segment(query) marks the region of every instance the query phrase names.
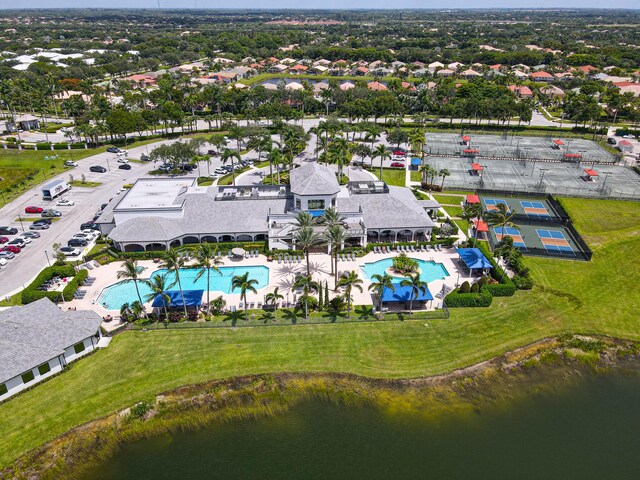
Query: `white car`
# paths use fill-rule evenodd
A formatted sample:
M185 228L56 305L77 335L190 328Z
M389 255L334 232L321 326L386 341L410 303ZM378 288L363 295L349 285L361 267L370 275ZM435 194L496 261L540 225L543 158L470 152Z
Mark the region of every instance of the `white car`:
M119 158L117 160L118 163L122 163L124 164L129 163L128 159L123 156L119 156Z
M79 249L71 247L62 247L58 250L66 256L77 256L81 253Z
M82 240L86 240L88 244L90 242L95 238L91 235L87 234L81 232L81 233L74 234L72 238L80 239Z
M56 206L74 206L74 201L65 199L61 199L57 201Z
M8 264L8 260L5 258L0 258L0 266L4 266Z
M89 229L85 229L80 232L80 233L90 238L94 239L100 236L100 232L96 230Z
M70 167L77 167L78 165L78 163L74 161L68 160L64 162L64 165Z
M119 157L123 157L128 156L128 151L124 150L120 150L116 155Z

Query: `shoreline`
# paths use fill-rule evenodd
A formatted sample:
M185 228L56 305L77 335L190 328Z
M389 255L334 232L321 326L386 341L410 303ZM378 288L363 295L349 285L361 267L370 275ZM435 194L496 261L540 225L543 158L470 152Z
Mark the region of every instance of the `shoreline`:
M637 363L640 356L640 343L607 337L564 335L541 340L485 361L441 375L393 380L338 373L286 373L242 376L185 386L158 394L129 407L78 426L18 458L0 472L0 479L11 478L47 479L52 478L81 478L82 473L97 462L106 461L128 443L181 430L195 430L221 422L283 414L299 403L313 399L320 399L346 406L360 405L392 411L426 409L433 416L461 410L477 411L504 399L514 399L535 390L565 386L589 373L596 374L612 371L630 361Z

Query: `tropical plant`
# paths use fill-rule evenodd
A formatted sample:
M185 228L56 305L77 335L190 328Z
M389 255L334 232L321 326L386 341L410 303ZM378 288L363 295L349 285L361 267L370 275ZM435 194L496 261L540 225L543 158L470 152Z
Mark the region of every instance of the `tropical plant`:
M162 300L162 304L165 315L165 322L169 323L169 313L168 308L171 304L171 298L167 293L168 288L170 288L167 284L166 279L166 275L154 275L149 279L144 281L151 291L150 293L145 296L145 301L150 302L159 296Z
M314 231L313 227L309 226L305 226L295 231L294 240L296 247L302 250L306 258L306 265L307 275L310 275L310 264L309 253L312 248L322 244L322 237Z
M392 259L392 267L393 271L401 274L406 275L417 271L419 266L418 261L412 258L408 257L405 253L402 253Z
M123 269L117 272L117 279L124 279L124 282L133 282L135 287L138 300L141 304L143 303L139 288L139 279L140 281L139 272L139 268L136 260L131 258L127 258L123 264Z
M184 258L179 255L177 251L173 250L167 251L162 259L161 267L175 274L175 281L168 287L170 288L177 284L180 292L185 319L188 316L186 304L180 278L180 269L184 268L185 262Z
M461 213L459 217L467 222L470 230L472 229L472 225L474 220L478 220L479 221L482 217L483 212L481 204L465 204ZM474 232L473 239L473 247L475 247L477 242L477 228L472 231Z
M345 272L342 274L337 286L344 287L345 291L345 295L347 302L347 315L350 316L351 309L352 299L351 293L354 288L362 292L363 290L362 285L363 281L354 270L349 272Z
M381 144L378 144L373 152L372 158L380 158L380 172L379 179L382 180L383 176L383 166L384 160L390 158L390 154L385 145Z
M412 313L413 300L419 297L420 293L425 294L428 290L427 282L422 281L419 273L415 273L408 278L401 281L400 285L404 287L410 287L411 291L410 301L409 308L409 312Z
M315 281L314 281L310 275L304 276L298 274L295 278L294 284L294 288L302 288L302 295L301 300L303 301L305 308L305 319L309 318L308 317L308 310L309 300L310 296L320 288L319 284Z
M347 239L347 234L344 228L340 223L336 225L330 225L325 232L324 235L331 248L331 255L332 259L331 264L331 274L334 275L334 288L337 288L338 281L337 276L338 267L337 266L337 261L339 249L341 249Z
M277 320L278 304L279 301L284 299L283 295L279 293L279 287L276 287L273 292L267 293L265 298L266 302L274 306L274 315Z
M373 291L378 300L379 304L379 311L382 311L382 300L385 290L388 289L395 293L395 287L393 283L393 277L385 272L383 275L377 274L372 275L371 279L372 281L368 288L371 291Z
M197 263L195 265L199 270L194 280L194 283L205 274L207 275L207 313L209 313L210 307L210 275L212 270L220 275L220 269L217 267L223 263L218 253L217 247L212 247L210 244L204 243L199 245L196 254Z
M508 206L503 203L499 203L495 205L496 210L486 213L485 218L489 226L499 227L499 230L503 235L506 227L510 227L514 225L511 221L515 214L515 212L510 212Z
M231 164L232 183L235 187L235 164L234 160L241 161L241 157L239 151L227 148L225 148L221 156L222 163L225 164L230 160Z
M255 287L258 283L258 280L249 278L249 272L246 272L242 275L237 275L232 277L232 291L239 289L240 291L240 297L244 304L245 316L245 320L248 320L248 314L247 293L250 292L257 294L257 291Z

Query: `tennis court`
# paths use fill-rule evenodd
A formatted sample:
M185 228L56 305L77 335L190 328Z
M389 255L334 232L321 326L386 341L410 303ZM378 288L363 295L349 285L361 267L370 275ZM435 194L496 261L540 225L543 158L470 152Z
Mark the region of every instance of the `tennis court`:
M542 201L520 201L520 204L524 212L528 217L544 219L550 219L551 216L545 205Z
M497 205L499 204L503 204L507 207L507 211L510 211L510 207L506 200L505 199L483 198L482 199L482 200L485 206L486 211L490 212L494 211L498 211L498 209Z
M504 236L510 236L513 240L513 245L522 249L527 249L526 244L523 236L518 228L514 227L498 227L494 227L493 232L495 236L498 241L502 241Z
M543 246L548 252L566 254L575 255L574 250L562 231L558 230L542 229L536 229L536 232Z

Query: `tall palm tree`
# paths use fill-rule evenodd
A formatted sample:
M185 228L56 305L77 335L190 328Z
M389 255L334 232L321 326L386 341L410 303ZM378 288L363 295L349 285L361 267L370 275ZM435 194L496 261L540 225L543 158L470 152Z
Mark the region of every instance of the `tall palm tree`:
M334 275L334 288L337 288L338 281L337 276L338 267L337 266L337 255L339 250L347 239L347 235L343 226L339 224L335 225L330 225L327 229L324 234L327 241L331 247L331 274Z
M442 191L443 189L445 178L451 175L450 171L449 170L445 168L446 169L441 169L439 172L439 176L443 177L442 178L441 186L440 190Z
M161 263L161 267L175 274L175 281L168 287L170 288L177 284L180 292L185 318L188 315L180 277L180 271L185 265L184 259L174 250L168 250L164 256Z
M257 294L257 291L254 285L258 284L258 280L249 278L249 272L245 272L243 275L239 275L232 277L232 291L239 289L240 291L240 297L244 304L245 316L245 320L248 320L248 314L247 293L250 292Z
M238 125L234 125L229 128L227 136L228 138L236 141L236 145L237 151L241 151L240 145L241 141L245 138L246 134L246 129Z
M349 150L348 148L348 144L345 138L341 137L338 137L333 140L329 146L328 155L329 161L336 164L338 168L338 182L341 184L343 167L346 162Z
M209 313L210 305L210 275L212 270L219 274L220 272L218 266L222 264L222 261L218 253L217 247L213 247L209 244L205 243L199 245L196 255L197 260L196 267L200 269L195 277L194 282L201 278L206 272L207 278L207 313Z
M296 229L300 229L306 227L314 227L317 223L317 218L312 215L306 211L300 211L296 216L295 223Z
M310 275L310 264L309 253L312 248L321 244L322 242L322 237L314 231L313 227L309 226L304 226L295 231L294 237L295 245L304 252L306 259L306 263L307 275Z
M142 305L142 298L139 289L139 283L140 279L139 274L140 273L138 269L137 260L129 258L124 261L123 266L123 270L117 271L117 279L125 279L125 282L134 282L135 287L138 300Z
M477 219L479 221L482 217L483 212L481 204L467 204L463 207L463 211L459 216L468 223L469 229L473 228L472 227L473 220ZM477 227L474 231L474 240L473 245L475 248L477 241Z
M345 287L345 294L347 301L347 313L350 317L352 298L351 293L354 288L362 292L363 290L362 285L363 281L354 270L349 272L344 272L341 276L337 286Z
M385 272L383 275L375 274L371 276L372 281L368 288L371 291L373 291L379 302L379 311L382 311L382 300L385 290L388 289L395 293L395 287L393 284L393 277Z
M324 210L324 214L320 218L320 222L325 225L329 226L336 225L342 225L345 221L345 217L334 207L330 207Z
M372 123L366 126L364 130L365 134L364 140L370 142L370 151L374 153L374 143L377 141L381 134L381 128L377 125ZM371 168L373 168L373 155L371 158Z
M411 287L411 292L409 309L410 315L412 312L412 308L414 299L418 298L420 293L426 293L427 289L427 282L422 281L419 272L411 275L407 280L407 278L401 281L400 285L404 287Z
M267 158L269 162L271 183L273 184L273 166L276 165L277 171L277 183L280 184L280 171L279 167L283 162L283 157L282 153L279 148L274 148L269 151Z
M412 148L413 153L416 155L420 154L421 161L424 157L423 149L425 142L425 131L421 129L415 129L410 133L409 138L409 142Z
M305 307L305 319L309 318L308 317L308 300L312 293L316 292L320 288L318 283L314 281L310 275L305 276L301 275L297 275L294 282L294 288L302 288L302 297Z
M277 318L278 304L279 301L284 299L283 295L279 293L279 287L276 287L273 292L268 293L265 298L266 301L274 306L274 313L276 320Z
M497 210L486 213L485 217L489 226L499 227L502 234L504 237L504 232L506 227L510 227L514 225L511 221L515 214L515 212L510 212L508 206L503 203L499 203L495 206Z
M230 148L225 148L221 156L221 159L223 164L227 163L227 161L231 160L232 174L232 183L235 187L235 164L234 160L241 161L241 156L238 150L228 149Z
M381 181L383 177L383 163L385 159L389 159L390 155L385 145L379 143L374 150L372 158L380 158L380 175L379 177Z
M143 282L150 288L151 292L145 296L145 302L153 301L156 297L160 296L162 300L162 303L165 315L165 321L169 323L169 317L168 308L171 303L171 299L166 290L171 287L167 285L166 279L166 275L154 275L149 279Z

